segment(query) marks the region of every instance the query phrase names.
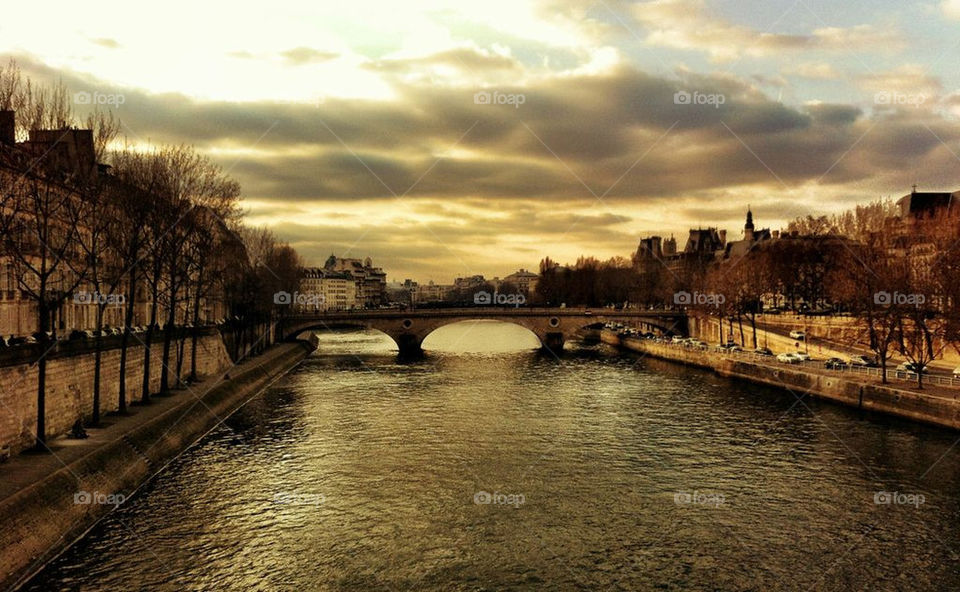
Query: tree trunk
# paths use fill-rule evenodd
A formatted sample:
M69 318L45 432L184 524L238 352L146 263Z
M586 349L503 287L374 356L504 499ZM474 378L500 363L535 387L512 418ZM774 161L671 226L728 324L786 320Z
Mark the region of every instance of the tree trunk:
M36 446L37 450L48 450L46 444L45 419L45 390L46 368L46 355L50 345L47 341L46 335L49 327L49 312L46 302L46 279L42 277L40 286L38 304L38 323L41 336L39 341L37 367L38 376L37 385L37 415Z
M97 304L96 329L94 340L94 349L95 351L94 364L93 407L91 419L89 425L97 428L100 424L101 369L102 363L102 340L101 333L103 322L104 305L98 302Z
M176 312L176 285L171 278L170 290L168 296L168 311L164 334L163 348L160 372L161 372L160 392L164 394L168 393L169 389L169 374L170 352L173 336L173 328L175 324Z
M176 359L175 382L175 388L182 388L183 386L182 374L185 350L186 335L182 327L178 332L178 336L176 344Z
M154 282L152 286L150 318L144 346L143 378L141 392L141 399L142 403L146 404L150 402L150 376L152 349L152 344L157 318L158 296L158 282Z
M193 324L191 340L191 356L190 373L188 379L191 382L196 382L198 377L197 372L197 349L199 334L199 323L200 293L199 286L202 279L202 268L198 280L198 289L194 297L193 316Z
M126 388L126 375L127 357L130 333L133 321L135 302L135 284L137 272L137 265L132 265L128 277L127 300L125 314L124 327L121 340L121 354L119 366L119 378L118 413L123 414L127 413Z

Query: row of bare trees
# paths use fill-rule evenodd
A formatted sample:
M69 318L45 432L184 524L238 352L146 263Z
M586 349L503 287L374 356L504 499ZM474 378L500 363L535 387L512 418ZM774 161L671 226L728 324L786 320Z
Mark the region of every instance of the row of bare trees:
M272 293L296 289L300 260L295 251L266 230L244 227L239 206L240 186L224 170L189 146L167 146L136 150L122 144L119 122L109 113L97 112L82 121L74 115L65 87L41 88L29 81L13 63L0 69L0 110L16 111L17 138L24 139L31 129L55 129L67 136L83 126L92 131L92 159L74 158L65 163L54 151L31 150L29 144L0 145L0 258L12 267L20 293L35 309L38 342L37 369L37 446L46 449L45 401L47 356L58 344L56 316L82 292L93 296L83 299L97 310L92 328L95 364L90 425L100 424L102 391L101 368L107 310L112 306L123 306L119 377L126 377L132 363L143 364L139 401L150 403L152 373L159 372L161 394L197 379L197 344L201 326L214 321L203 308L216 300L229 322L223 325L235 360L263 350L274 337L276 310ZM128 412L127 380L120 379L116 394L119 413ZM133 330L138 311L146 311L145 333ZM134 362L129 356L133 346L142 346L142 361ZM161 348L158 369L153 367L156 347ZM185 359L187 341L192 343L190 360Z
M622 257L615 257L603 262L592 257L580 257L573 266L561 266L548 257L540 262L540 274L536 287L535 302L552 305L565 304L569 305L598 306L636 301L641 284L631 261Z
M756 245L741 257L720 262L708 269L702 289L719 297L698 308L703 312L729 321L731 334L738 323L741 343L747 344L742 323L747 320L752 332L753 347L757 347L756 315L768 304L798 310L801 302L805 310L841 313L856 320L859 330L846 346L870 349L880 366L882 381L887 383L888 363L896 355L908 361L922 389L924 370L950 347L960 350L960 287L954 279L960 268L960 218L949 213L925 220L893 221L891 202L882 200L837 216L797 220L792 226L805 233Z

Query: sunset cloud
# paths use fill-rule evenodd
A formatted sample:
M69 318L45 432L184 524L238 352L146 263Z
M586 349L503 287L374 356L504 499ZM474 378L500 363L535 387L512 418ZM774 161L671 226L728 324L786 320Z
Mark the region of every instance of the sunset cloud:
M646 42L652 45L684 50L697 50L707 52L714 61L723 62L735 59L743 55L754 56L766 56L782 52L825 50L832 51L858 51L887 50L902 46L904 42L899 32L866 24L849 27L818 27L805 34L789 34L757 29L735 24L712 12L706 0L651 0L633 4L631 14L647 31Z
M494 2L482 7L432 0L399 14L372 0L336 7L277 0L300 17L265 28L256 18L231 12L205 42L190 36L197 22L183 22L184 45L159 56L148 34L131 35L137 25L108 10L106 27L69 7L72 28L53 23L46 46L27 43L41 33L30 25L7 31L0 48L15 56L32 77L49 82L61 80L73 91L123 93L126 102L116 111L132 143L192 143L210 155L242 183L252 221L272 226L316 263L331 253L371 254L394 275L442 281L461 271L503 276L516 267L534 268L544 255L567 261L581 254L628 255L645 232L685 234L689 226L718 225L736 233L749 202L760 224L779 227L795 216L831 211L883 195L900 195L916 182L927 188L960 188L960 136L955 123L960 82L948 59L932 62L891 23L909 22L908 9L889 2L883 18L872 19L860 10L840 10L833 20L821 5L752 11L703 0L661 0L633 3L615 0L587 7L570 0ZM20 23L38 22L32 8L20 4L11 14ZM929 46L949 47L953 40L930 33ZM921 104L897 103L901 95L930 98ZM195 19L214 18L211 7L200 7ZM81 29L83 45L65 44Z

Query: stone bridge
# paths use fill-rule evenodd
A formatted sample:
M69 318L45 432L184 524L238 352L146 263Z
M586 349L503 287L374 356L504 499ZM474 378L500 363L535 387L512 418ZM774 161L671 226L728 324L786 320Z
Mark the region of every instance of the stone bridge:
M310 330L349 328L376 329L390 336L396 343L402 356L414 356L422 353L421 344L430 333L444 325L469 320L493 320L511 323L525 327L538 337L544 349L559 352L567 339L581 329L610 322L618 322L646 331L657 331L667 334L687 334L687 316L683 311L591 309L582 308L492 307L471 307L466 308L404 310L368 310L298 314L284 317L282 336L288 339Z

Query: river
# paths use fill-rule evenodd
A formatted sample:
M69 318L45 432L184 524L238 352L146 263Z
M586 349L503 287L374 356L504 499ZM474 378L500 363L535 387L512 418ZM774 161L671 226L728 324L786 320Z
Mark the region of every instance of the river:
M190 449L34 579L27 590L346 590L870 590L960 589L960 479L954 433L875 416L663 362L571 342L560 359L536 351L536 337L518 326L472 321L441 328L425 340L426 360L398 364L389 339L375 332L321 334L320 350Z

